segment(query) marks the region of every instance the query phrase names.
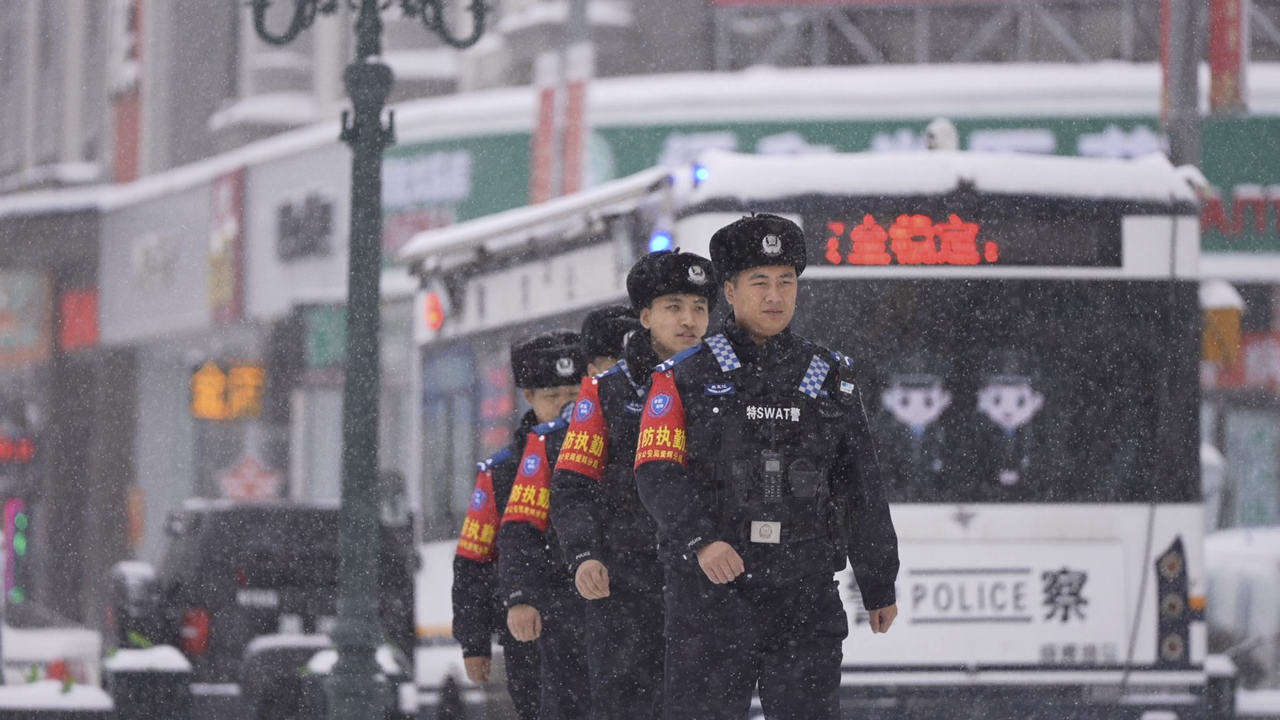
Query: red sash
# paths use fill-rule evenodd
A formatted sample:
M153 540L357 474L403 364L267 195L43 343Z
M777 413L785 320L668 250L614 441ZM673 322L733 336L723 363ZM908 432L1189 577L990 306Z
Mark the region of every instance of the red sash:
M455 553L460 556L481 563L489 563L497 558L496 533L499 519L493 493L493 481L491 469L478 472L472 498Z
M598 392L598 379L584 378L578 399L575 405L570 425L556 463L556 470L570 470L599 482L603 479L609 446L607 425L600 407Z
M545 534L549 525L550 491L551 470L546 455L545 437L530 433L501 523L512 522L528 522Z
M674 381L672 370L653 374L653 381L642 418L634 468L638 468L644 463L654 461L671 461L686 466L686 421L682 402Z

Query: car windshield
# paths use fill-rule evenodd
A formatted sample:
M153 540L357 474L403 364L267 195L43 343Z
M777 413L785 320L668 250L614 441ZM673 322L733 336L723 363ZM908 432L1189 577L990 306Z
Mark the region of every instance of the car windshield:
M802 283L795 330L852 356L891 502L1186 502L1198 500L1198 308L1195 284L1187 283L1093 281L815 279Z

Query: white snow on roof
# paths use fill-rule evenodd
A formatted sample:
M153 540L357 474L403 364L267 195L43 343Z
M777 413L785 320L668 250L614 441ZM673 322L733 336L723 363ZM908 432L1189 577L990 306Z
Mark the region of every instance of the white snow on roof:
M167 644L144 649L121 648L103 662L105 670L112 673L137 672L191 672L192 666L186 657L177 649Z
M668 176L667 170L653 168L590 189L535 205L522 207L442 228L418 233L402 249L399 257L402 262L411 263L450 253L483 248L494 251L547 236L563 236L584 230L593 219L629 211L642 199L652 193Z
M46 680L28 684L0 686L0 709L11 710L112 710L114 706L109 695L101 688L77 684L64 691L63 684L56 680Z
M1229 282L1219 279L1209 279L1201 282L1199 290L1199 301L1202 309L1228 309L1243 310L1245 305L1241 296Z
M749 202L807 195L866 196L938 195L952 193L963 184L971 184L978 193L1168 202L1196 200L1192 190L1162 155L1155 154L1135 160L1102 159L993 153L931 152L896 154L857 153L792 156L767 156L708 151L698 157L710 176L690 193L685 204L692 205L727 196Z
M45 664L60 659L78 659L96 663L101 656L102 639L98 632L86 628L72 627L38 628L16 628L4 625L0 639L3 645L4 663L8 665L21 664Z
M268 650L283 648L313 648L318 650L332 647L329 635L321 634L282 633L257 636L249 642L243 653L245 657Z
M312 657L306 666L312 673L320 675L330 674L337 661L338 655L337 651L333 649L322 650ZM389 646L383 644L375 653L375 659L383 673L390 675L399 674L400 667L395 658L394 654Z
M131 560L117 562L112 568L112 575L123 579L132 585L140 584L154 580L156 576L155 567L150 563L142 561Z
M551 0L531 4L517 11L504 14L494 28L499 33L508 34L543 25L561 25L567 22L569 15L569 2L565 0ZM629 3L619 0L590 0L587 4L587 19L589 24L596 26L612 26L625 27L632 24L632 16Z
M254 95L243 98L214 113L207 122L208 129L213 132L240 125L299 126L313 123L320 119L319 108L312 94L299 92L277 92Z
M461 65L459 50L447 47L388 51L383 54L382 59L391 69L397 80L423 81L428 80L452 80L458 77Z
M774 69L755 68L733 73L685 73L607 78L594 81L588 96L588 119L598 127L660 123L705 124L777 121L881 119L925 119L935 117L1157 116L1159 109L1160 73L1155 64L1096 63L1075 65L1029 64L946 64ZM22 193L0 197L0 216L91 210L106 211L189 189L237 168L271 161L338 143L338 122L329 121L274 136L208 159L146 177L129 184ZM395 105L398 141L405 144L444 139L529 131L533 124L535 101L533 88L523 87L454 94ZM1251 63L1246 91L1251 114L1280 114L1280 63ZM1202 69L1201 91L1207 92L1207 70Z

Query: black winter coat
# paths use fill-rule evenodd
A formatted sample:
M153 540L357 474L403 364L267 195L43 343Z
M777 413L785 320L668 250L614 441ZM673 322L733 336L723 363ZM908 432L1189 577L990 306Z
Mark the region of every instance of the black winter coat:
M653 368L658 362L648 331L639 331L629 340L621 362L609 371L585 380L553 479L552 520L571 574L587 559L596 559L607 565L656 562L657 525L641 502L635 484L633 468L641 418ZM604 449L600 455L591 451L598 443Z
M502 644L506 645L509 638L506 623L506 616L499 591L497 561L483 563L455 554L453 565L452 601L453 607L453 634L462 647L464 657L490 656L494 632L502 635ZM499 517L505 509L529 432L538 423L531 409L526 412L514 433L512 444L506 448L507 458L492 467L493 493Z

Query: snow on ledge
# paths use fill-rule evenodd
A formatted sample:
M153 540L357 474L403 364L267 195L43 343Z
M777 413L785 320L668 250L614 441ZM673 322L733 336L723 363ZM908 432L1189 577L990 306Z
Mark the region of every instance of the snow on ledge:
M334 649L325 649L314 655L307 665L308 670L313 674L322 675L327 675L331 673L338 659L338 652ZM375 659L383 673L390 675L399 674L401 670L389 646L383 645L376 650Z
M1280 717L1280 690L1242 690L1237 691L1236 706L1236 718L1275 718Z
M313 123L320 119L320 111L312 94L299 92L281 92L248 96L214 113L209 119L207 125L210 132L218 132L231 127L245 125L262 125L299 126Z
M138 672L155 672L186 673L192 671L192 666L186 657L177 649L167 644L145 649L120 649L112 656L106 659L103 664L106 671L113 673Z
M418 81L441 80L455 80L459 76L461 64L459 51L447 47L430 49L386 51L381 58L392 71L396 80Z
M100 688L84 685L73 685L65 693L62 682L54 680L47 680L23 685L0 686L0 709L9 710L102 710L109 711L115 709L110 696Z

